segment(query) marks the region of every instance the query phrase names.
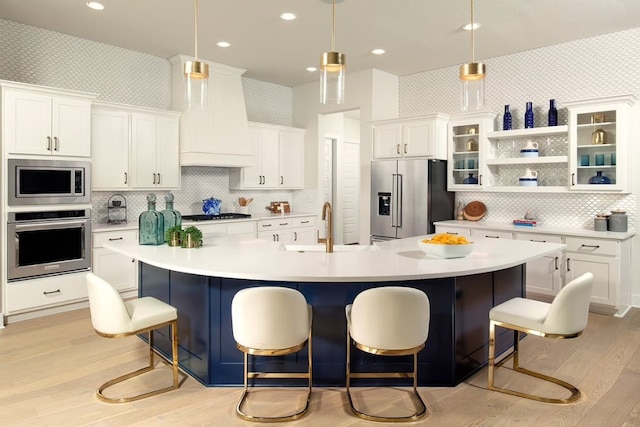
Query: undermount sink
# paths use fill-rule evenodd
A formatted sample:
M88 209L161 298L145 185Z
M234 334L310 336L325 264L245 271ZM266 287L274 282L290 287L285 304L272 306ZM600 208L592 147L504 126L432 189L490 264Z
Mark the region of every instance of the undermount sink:
M291 244L289 245L284 245L284 250L288 251L307 252L326 252L326 244L300 245ZM333 248L334 252L355 252L366 251L379 250L379 247L372 245L334 245Z

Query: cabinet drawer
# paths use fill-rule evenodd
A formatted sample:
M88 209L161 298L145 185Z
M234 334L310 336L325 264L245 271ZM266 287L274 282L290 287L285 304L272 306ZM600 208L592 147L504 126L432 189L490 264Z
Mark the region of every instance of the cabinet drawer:
M316 222L316 218L315 216L312 216L308 217L301 217L291 218L291 221L292 227L300 227L315 226Z
M567 251L598 255L605 255L616 256L617 252L618 242L613 240L594 239L575 237L567 237L566 239Z
M558 243L562 243L562 236L556 235L543 234L531 233L514 233L515 240L520 240L538 242Z
M248 222L240 222L232 223L228 224L227 229L227 233L230 235L256 233L256 225L255 227L256 221L250 221Z
M448 227L436 225L436 233L444 233L469 237L471 236L471 230L467 228Z
M274 219L260 220L258 223L258 232L290 228L292 224L292 218L283 218L279 219Z
M512 239L512 233L510 232L490 230L472 229L471 232L471 237L489 238L493 238Z
M82 300L87 299L88 295L86 280L86 273L78 273L76 274L69 274L9 283L6 284L6 306L9 313L23 310L49 306L62 305L77 300Z
M105 242L106 243L113 241L120 241L124 240L129 241L137 241L138 236L137 230L123 230L119 231L99 232L93 232L93 248L101 248Z
M216 224L196 224L195 226L200 229L203 235L227 235L227 225L218 223ZM183 228L187 228L184 225Z

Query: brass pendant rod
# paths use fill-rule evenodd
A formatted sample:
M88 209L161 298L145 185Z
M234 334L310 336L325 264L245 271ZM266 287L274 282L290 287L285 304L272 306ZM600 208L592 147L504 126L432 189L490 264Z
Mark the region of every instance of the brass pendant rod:
M475 63L475 52L474 33L474 28L475 24L474 15L474 0L470 0L471 6L471 43L472 59L472 63Z
M334 53L335 51L335 15L336 17L335 8L335 0L333 0L332 3L332 47L331 49Z
M194 35L195 43L194 41L195 49L195 59L197 62L198 56L198 1L194 0L194 8L195 12L194 23Z

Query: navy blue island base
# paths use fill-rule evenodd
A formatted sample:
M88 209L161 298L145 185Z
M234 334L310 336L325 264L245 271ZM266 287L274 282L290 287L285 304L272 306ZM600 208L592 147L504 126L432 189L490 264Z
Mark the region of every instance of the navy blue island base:
M278 282L235 279L188 274L164 269L140 262L139 275L139 295L155 297L176 307L178 312L179 363L181 368L206 386L241 386L243 382L243 353L237 349L232 335L231 314L231 301L236 292L244 288L259 286L283 286L295 288L302 292L313 309L313 385L324 387L344 387L346 363L346 330L345 305L350 304L358 293L368 288L384 286L410 286L424 291L429 296L431 311L430 329L426 347L419 353L418 380L419 386L456 386L486 364L488 357L488 312L494 306L514 297L524 297L525 264L497 271L457 277L406 281L354 283L334 282ZM352 354L352 371L359 372L387 370L391 372L408 371L412 370L412 356L386 357L369 355L355 350ZM307 356L306 348L297 354L278 357L263 357L254 360L253 371L305 372ZM170 355L169 328L156 334L153 344L163 353ZM512 335L505 331L497 337L498 350L502 352L512 344ZM360 379L353 385L377 385L372 380ZM304 385L293 380L283 385Z

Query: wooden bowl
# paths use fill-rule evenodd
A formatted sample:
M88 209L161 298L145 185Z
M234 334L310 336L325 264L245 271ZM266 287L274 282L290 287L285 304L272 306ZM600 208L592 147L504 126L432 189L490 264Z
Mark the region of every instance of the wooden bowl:
M477 201L473 201L466 205L463 211L463 217L467 220L473 221L477 221L483 218L486 213L487 209L483 202Z

